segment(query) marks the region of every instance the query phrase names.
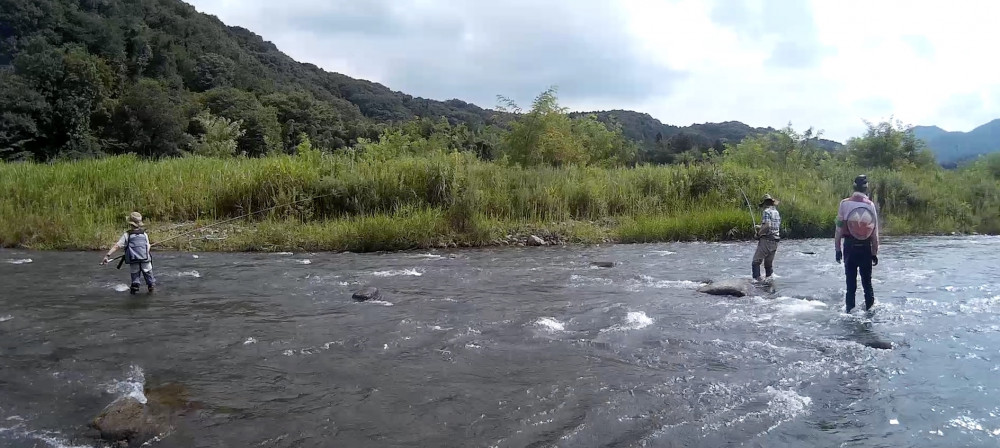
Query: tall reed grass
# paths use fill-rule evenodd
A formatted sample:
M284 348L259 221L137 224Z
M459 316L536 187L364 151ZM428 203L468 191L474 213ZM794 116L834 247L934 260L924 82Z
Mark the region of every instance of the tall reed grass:
M830 165L819 169L750 167L724 161L688 166L641 166L633 168L561 167L527 167L482 161L467 153L444 153L379 160L348 152L340 155L315 154L223 159L193 157L154 161L125 156L53 164L0 163L0 245L45 249L93 249L109 245L124 228L124 216L134 209L146 215L154 240L167 236L169 224L188 222L205 224L296 201L302 202L248 218L222 241L179 240L171 246L223 250L397 250L457 242L480 246L525 229L559 234L569 241L590 242L610 239L623 242L741 239L751 236L750 215L743 197L744 190L754 205L765 192L779 197L785 237L832 237L836 206L848 193L857 168ZM977 182L966 173L870 171L887 234L999 231L1000 197L996 180L981 180L965 189L955 184Z

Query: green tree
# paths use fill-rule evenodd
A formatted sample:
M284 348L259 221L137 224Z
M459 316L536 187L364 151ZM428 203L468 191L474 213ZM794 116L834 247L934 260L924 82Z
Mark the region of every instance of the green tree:
M250 156L258 156L281 151L281 127L278 122L276 108L264 106L252 93L229 87L213 89L205 93L202 98L204 106L208 108L212 114L226 118L233 121L240 121L245 132L238 140L238 149Z
M88 53L85 49L75 46L59 48L50 45L42 39L29 40L27 47L14 61L15 73L21 76L29 87L43 96L50 107L48 116L36 121L44 124L44 128L40 133L47 138L34 147L35 159L48 160L63 152L78 157L100 154L98 142L91 130L91 119L94 112L104 101L114 82L114 73L101 59Z
M865 120L867 128L864 136L850 139L847 144L849 153L854 162L863 167L898 169L908 167L928 167L934 165L934 158L931 152L926 149L923 142L915 137L911 126L906 126L897 120L894 124L891 120L874 124Z
M232 81L235 68L234 62L230 59L215 53L208 53L198 58L194 82L195 88L200 91L204 91L219 87L227 87L232 85Z
M609 129L592 115L574 119L567 114L567 109L559 107L554 87L543 92L535 99L529 112L521 114L521 109L511 100L500 96L501 111L518 114L504 139L505 155L513 162L524 165L550 164L555 166L575 164L584 165L592 163L611 164L631 162L636 150L623 138L620 127Z
M0 159L31 159L45 142L47 138L44 134L45 122L50 116L50 109L45 97L30 87L23 78L9 71L0 71Z
M159 157L179 155L190 143L190 136L184 132L188 121L183 99L178 92L172 91L159 81L147 78L130 87L117 104L111 125L114 138L123 145L122 150L139 154L146 157Z
M238 147L237 140L244 135L240 122L230 120L226 118L213 116L208 110L204 110L195 117L196 122L200 125L202 132L193 148L192 154L209 157L231 157L235 155Z

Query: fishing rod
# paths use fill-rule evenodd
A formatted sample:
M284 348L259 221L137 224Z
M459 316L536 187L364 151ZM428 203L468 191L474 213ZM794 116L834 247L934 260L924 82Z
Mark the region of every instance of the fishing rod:
M756 233L757 226L755 218L753 211L753 208L744 190L740 188L742 194L748 207L748 211L751 217L751 220L753 224L753 231L755 239L759 239L759 237Z
M245 214L229 219L203 226L197 228L151 244L150 247L154 247L173 240L210 228L239 220L247 217L266 212L279 208L285 207L334 195L336 193L328 193L330 194L321 195L274 206L253 212ZM112 261L120 259L116 269L121 269L124 262L125 253L109 260Z
M757 226L753 212L753 208L745 192L741 187L740 190L743 196L748 207L748 210L750 214L752 222L755 228Z

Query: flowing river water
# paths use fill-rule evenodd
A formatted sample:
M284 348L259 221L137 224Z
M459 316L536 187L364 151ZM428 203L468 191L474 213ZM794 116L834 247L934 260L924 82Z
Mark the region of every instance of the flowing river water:
M128 295L126 270L96 266L101 254L0 250L0 447L98 447L86 423L119 395L144 399L156 389L177 407L173 430L150 447L538 447L825 446L904 447L1000 446L1000 237L894 238L885 243L874 276L878 304L872 313L844 314L842 267L833 261L832 239L782 242L777 257L777 296L730 298L696 293L701 281L748 275L753 243L687 243L366 254L218 254L156 253L154 263L161 287L154 295ZM371 302L353 302L351 292L369 284L381 288L384 298ZM863 344L872 339L892 342L893 350L877 350ZM614 268L594 268L593 261L616 261Z

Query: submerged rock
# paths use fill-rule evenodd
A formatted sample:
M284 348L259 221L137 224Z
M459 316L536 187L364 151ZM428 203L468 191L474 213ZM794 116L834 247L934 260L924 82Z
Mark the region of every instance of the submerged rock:
M165 416L154 415L146 405L131 397L122 397L107 406L90 424L91 427L98 430L102 439L109 442L131 446L139 446L169 429L169 424Z
M748 279L733 278L710 283L698 289L699 292L714 295L741 297L757 294L770 294L774 293L774 289L773 285L763 284L756 284Z
M615 262L607 261L596 261L591 263L592 266L603 268L611 268L615 266Z
M699 292L714 295L720 295L742 297L749 294L750 286L750 282L745 280L737 279L730 279L708 284L698 289Z
M880 340L876 340L866 341L861 344L871 348L875 349L890 350L894 348L892 342Z
M359 301L376 300L381 297L379 289L375 287L366 287L362 289L355 292L352 296L352 298Z
M529 246L542 246L546 245L546 241L539 237L535 235L532 235L528 237L526 244Z

